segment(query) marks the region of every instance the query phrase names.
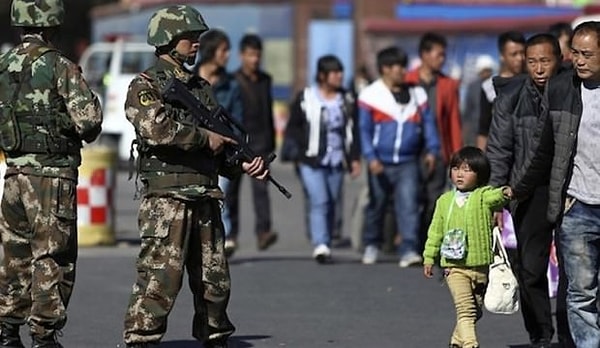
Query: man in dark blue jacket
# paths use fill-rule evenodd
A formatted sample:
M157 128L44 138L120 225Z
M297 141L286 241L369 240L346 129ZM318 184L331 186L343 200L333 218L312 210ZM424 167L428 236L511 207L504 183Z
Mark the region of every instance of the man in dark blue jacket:
M208 81L211 85L218 103L236 120L241 123L242 122L243 108L241 96L241 90L239 84L232 74L229 74L226 69L230 53L230 41L226 33L217 29L211 29L202 35L199 47L200 53L198 56L198 75ZM226 237L231 236L232 224L232 218L227 199L223 206L222 217ZM230 193L232 190L231 181L223 176L219 176L219 185L226 196L238 195ZM225 241L225 250L227 257L231 257L237 246L234 239L230 238ZM234 182L240 179L238 177Z
M425 159L428 175L433 171L436 160L440 160L440 143L438 138L436 124L428 105L427 95L423 87L407 85L405 79L407 56L400 48L391 47L378 52L377 63L381 78L375 81L363 90L359 97L359 121L362 153L368 164L369 202L366 211L366 219L364 237L365 252L362 260L364 264L371 264L376 262L382 238L383 217L389 198L393 194L397 226L402 235L402 243L399 250L400 258L399 267L405 267L421 263L422 259L417 250L420 225L419 202L419 189L422 183L420 168L420 153L426 153Z

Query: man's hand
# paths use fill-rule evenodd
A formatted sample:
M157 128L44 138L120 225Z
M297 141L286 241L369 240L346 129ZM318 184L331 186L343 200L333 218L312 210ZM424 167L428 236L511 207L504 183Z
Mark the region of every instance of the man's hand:
M430 265L424 264L423 269L423 273L426 278L432 278L433 276L433 265Z
M353 180L359 176L360 176L361 170L362 170L360 161L352 161L351 164L351 168L350 175Z
M369 162L369 171L374 175L378 175L384 172L384 167L382 163L378 160L376 159Z
M495 212L493 217L495 224L500 230L501 232L503 229L503 212L501 211L499 212Z
M214 132L209 130L206 130L206 131L208 135L208 142L209 148L214 152L212 153L217 154L221 152L227 144L237 144L237 142L233 139L226 137Z
M242 169L250 176L260 180L264 180L268 176L269 172L265 165L264 160L260 157L256 157L250 162L242 162Z
M504 188L502 192L503 192L504 196L512 200L514 197L514 195L511 187L508 186Z
M425 155L424 161L427 171L427 177L430 177L433 173L435 169L436 159L435 155L431 154L426 154L428 155Z

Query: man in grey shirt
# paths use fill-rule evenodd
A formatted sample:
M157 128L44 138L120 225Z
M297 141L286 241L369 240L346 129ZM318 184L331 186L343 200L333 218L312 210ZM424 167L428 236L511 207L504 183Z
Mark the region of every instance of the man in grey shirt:
M574 29L570 43L574 69L558 75L548 85L549 110L534 132L534 137L540 137L539 146L531 151L522 176L513 189L517 198L521 199L529 194L536 181L550 168L548 215L549 222L557 222L560 227L557 231L560 244L562 260L569 283L567 296L568 318L572 336L578 348L600 348L599 286L600 262L600 149L597 144L600 133L600 22L584 22Z
M598 154L600 153L600 118L596 116L600 115L600 83L593 81L582 81L581 86L582 114L578 131L577 148L575 154L571 179L567 190L567 194L589 204L600 205L600 174L600 163Z

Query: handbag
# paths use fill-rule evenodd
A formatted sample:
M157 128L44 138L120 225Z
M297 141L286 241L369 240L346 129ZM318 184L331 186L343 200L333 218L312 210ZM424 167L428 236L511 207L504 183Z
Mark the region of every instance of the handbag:
M498 227L493 228L493 241L492 250L494 254L494 262L489 266L488 283L484 297L484 306L489 312L497 314L513 314L519 310L519 303L518 282L512 271L506 250L503 244L501 233Z
M295 140L291 139L287 134L285 134L282 143L280 153L280 161L284 163L289 162L295 162L299 160L300 156L300 151L298 146Z

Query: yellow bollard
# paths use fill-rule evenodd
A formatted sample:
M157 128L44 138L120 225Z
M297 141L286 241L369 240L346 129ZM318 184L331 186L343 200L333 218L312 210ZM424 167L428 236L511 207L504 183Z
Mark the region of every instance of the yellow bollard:
M99 146L90 146L82 149L82 163L79 169L79 177L77 191L77 202L78 246L84 246L111 245L115 244L114 214L113 193L115 193L117 152L109 147Z

